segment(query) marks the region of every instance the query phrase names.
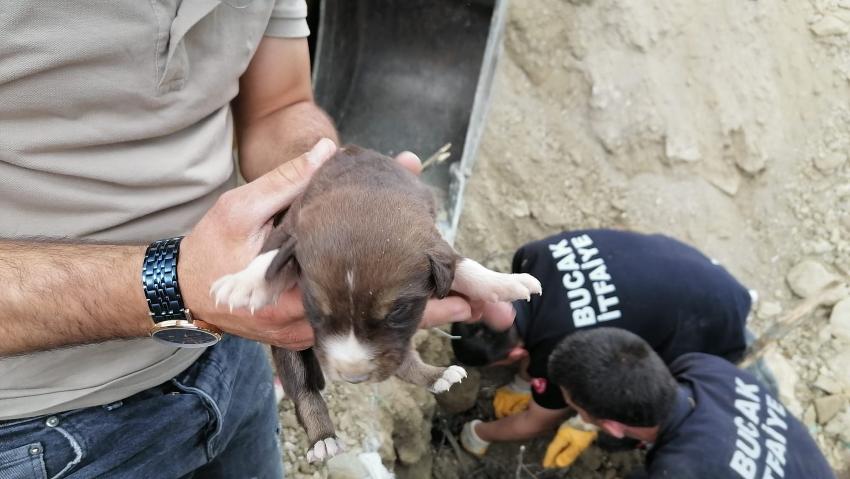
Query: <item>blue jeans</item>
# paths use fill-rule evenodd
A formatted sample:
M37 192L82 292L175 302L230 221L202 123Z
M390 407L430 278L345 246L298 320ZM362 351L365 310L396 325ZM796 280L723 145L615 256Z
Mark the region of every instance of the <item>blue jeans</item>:
M240 478L279 479L284 475L278 440L279 426L271 369L262 346L255 342L227 335L223 341L207 350L192 366L172 380L112 404L81 409L40 417L0 422L0 479L92 478L97 477L135 478Z

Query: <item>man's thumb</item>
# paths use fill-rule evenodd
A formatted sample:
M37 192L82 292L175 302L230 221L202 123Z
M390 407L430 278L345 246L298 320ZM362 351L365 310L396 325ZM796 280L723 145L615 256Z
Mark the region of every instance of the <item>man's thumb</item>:
M311 150L292 160L286 162L245 186L246 199L252 214L261 215L266 218L270 218L283 209L289 206L304 190L314 172L337 151L337 146L333 141L327 138L322 138L315 144Z

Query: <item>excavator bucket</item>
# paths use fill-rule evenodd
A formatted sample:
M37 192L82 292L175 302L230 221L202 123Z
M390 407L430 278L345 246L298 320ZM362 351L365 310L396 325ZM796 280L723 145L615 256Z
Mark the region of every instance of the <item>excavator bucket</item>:
M452 243L457 227L465 183L471 170L481 133L504 23L506 0L315 0L310 3L311 25L316 34L312 36L313 77L316 100L334 119L344 143L355 143L391 155L407 149L418 153L424 160L450 143L450 155L446 161L432 163L421 177L433 187L439 204L438 225L446 238Z

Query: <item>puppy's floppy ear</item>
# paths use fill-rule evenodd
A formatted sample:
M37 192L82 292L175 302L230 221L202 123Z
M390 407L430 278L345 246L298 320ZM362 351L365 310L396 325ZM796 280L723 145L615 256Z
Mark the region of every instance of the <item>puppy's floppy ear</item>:
M449 294L454 278L454 274L455 266L458 256L454 251L444 240L440 239L432 250L427 253L430 269L432 285L435 297L444 298Z
M270 264L264 276L268 282L281 282L283 291L289 290L296 284L300 270L295 255L295 249L297 242L294 236L287 235L287 236L280 245L277 253Z

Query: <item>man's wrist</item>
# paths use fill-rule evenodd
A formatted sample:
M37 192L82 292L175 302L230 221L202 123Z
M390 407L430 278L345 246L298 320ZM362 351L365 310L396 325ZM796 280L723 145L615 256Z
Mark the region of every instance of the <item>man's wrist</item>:
M179 259L179 253L182 236L155 241L150 244L146 250L142 268L142 284L151 317L155 323L172 320L187 320L187 313L183 300L179 280L177 266Z
M176 237L155 241L150 244L146 250L141 273L142 284L153 324L149 333L154 339L172 346L192 348L210 346L220 341L223 331L201 320L196 321L184 302L178 274L178 267L182 237Z

